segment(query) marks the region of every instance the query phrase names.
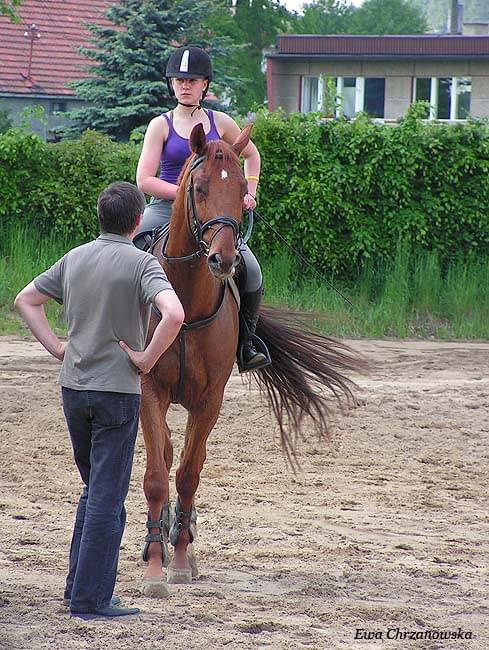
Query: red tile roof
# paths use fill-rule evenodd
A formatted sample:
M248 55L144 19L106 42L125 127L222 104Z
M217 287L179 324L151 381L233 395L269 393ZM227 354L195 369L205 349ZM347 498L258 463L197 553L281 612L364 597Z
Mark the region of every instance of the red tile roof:
M68 96L73 95L73 91L65 86L67 82L89 76L82 68L89 61L78 53L78 48L89 43L91 36L83 23L110 24L102 15L113 0L24 0L16 10L21 20L20 24L11 23L6 16L0 16L0 93L61 95ZM31 42L30 35L30 25L35 25L38 30L33 30L32 57L29 75L29 65Z
M489 35L477 36L455 35L362 36L356 35L280 35L277 40L277 49L269 54L273 56L305 56L376 57L474 57L489 57Z

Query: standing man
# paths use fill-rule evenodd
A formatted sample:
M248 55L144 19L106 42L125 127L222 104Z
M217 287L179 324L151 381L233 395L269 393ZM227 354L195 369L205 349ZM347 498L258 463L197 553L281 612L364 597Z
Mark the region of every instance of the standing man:
M14 303L33 334L51 354L62 362L60 377L63 407L73 447L75 461L84 484L78 505L72 538L64 598L73 615L84 619L117 617L138 614L140 609L118 607L120 600L113 596L121 541L126 517L124 503L128 490L138 425L141 387L139 374L148 372L176 337L184 318L182 306L156 259L132 245L132 238L140 223L145 204L143 193L130 183L116 181L102 191L98 199L98 216L101 234L96 240L71 250L48 270L37 277L18 294ZM68 332L67 343L62 342L51 330L44 311L44 303L51 298L63 304ZM161 313L161 319L148 346L144 349L151 305Z

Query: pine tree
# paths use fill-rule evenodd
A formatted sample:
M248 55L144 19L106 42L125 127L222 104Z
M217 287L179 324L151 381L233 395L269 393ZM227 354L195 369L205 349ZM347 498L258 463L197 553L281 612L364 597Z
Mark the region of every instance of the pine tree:
M86 107L69 112L68 116L72 122L72 126L61 130L63 136L77 134L88 128L103 132L120 139L126 139L135 128L146 126L153 117L174 106L174 102L169 96L165 76L166 61L176 46L187 44L195 44L206 48L212 57L221 57L234 50L227 38L214 37L210 31L202 27L211 5L209 0L120 0L119 4L110 6L105 15L113 23L114 27L88 26L92 36L91 47L81 49L82 53L93 62L86 69L94 76L71 83L76 95L86 102ZM217 68L214 89L224 86L232 81L228 75L219 75Z

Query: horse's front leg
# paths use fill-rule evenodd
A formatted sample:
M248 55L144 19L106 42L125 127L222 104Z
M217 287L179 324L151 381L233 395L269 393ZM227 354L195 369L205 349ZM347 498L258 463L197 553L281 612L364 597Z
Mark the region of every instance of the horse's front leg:
M175 509L174 521L170 533L170 541L174 547L174 553L168 569L168 583L191 583L192 576L198 574L194 556L190 557L189 546L193 541L195 533L195 510L193 506L193 501L200 479L200 475L206 456L206 441L218 418L222 400L222 391L215 391L221 394L206 403L205 410L192 410L189 414L187 425L185 441L176 475L176 487L178 498Z
M168 538L170 523L169 494L169 473L173 459L173 450L168 426L165 418L170 402L170 398L158 390L151 375L142 380L141 412L140 416L147 457L143 486L148 508L147 532L143 554L143 560L148 564L143 581L143 593L148 596L167 597L169 593L162 567L169 565Z

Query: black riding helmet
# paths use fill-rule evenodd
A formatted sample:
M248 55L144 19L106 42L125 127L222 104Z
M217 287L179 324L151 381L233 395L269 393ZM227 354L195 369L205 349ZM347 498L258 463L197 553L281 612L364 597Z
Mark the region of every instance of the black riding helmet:
M170 96L173 97L174 93L170 79L173 78L179 78L208 79L209 84L212 79L213 72L211 59L207 53L202 48L194 46L183 46L174 51L167 62L166 71L166 78ZM208 87L203 92L202 98L203 100L207 92Z

